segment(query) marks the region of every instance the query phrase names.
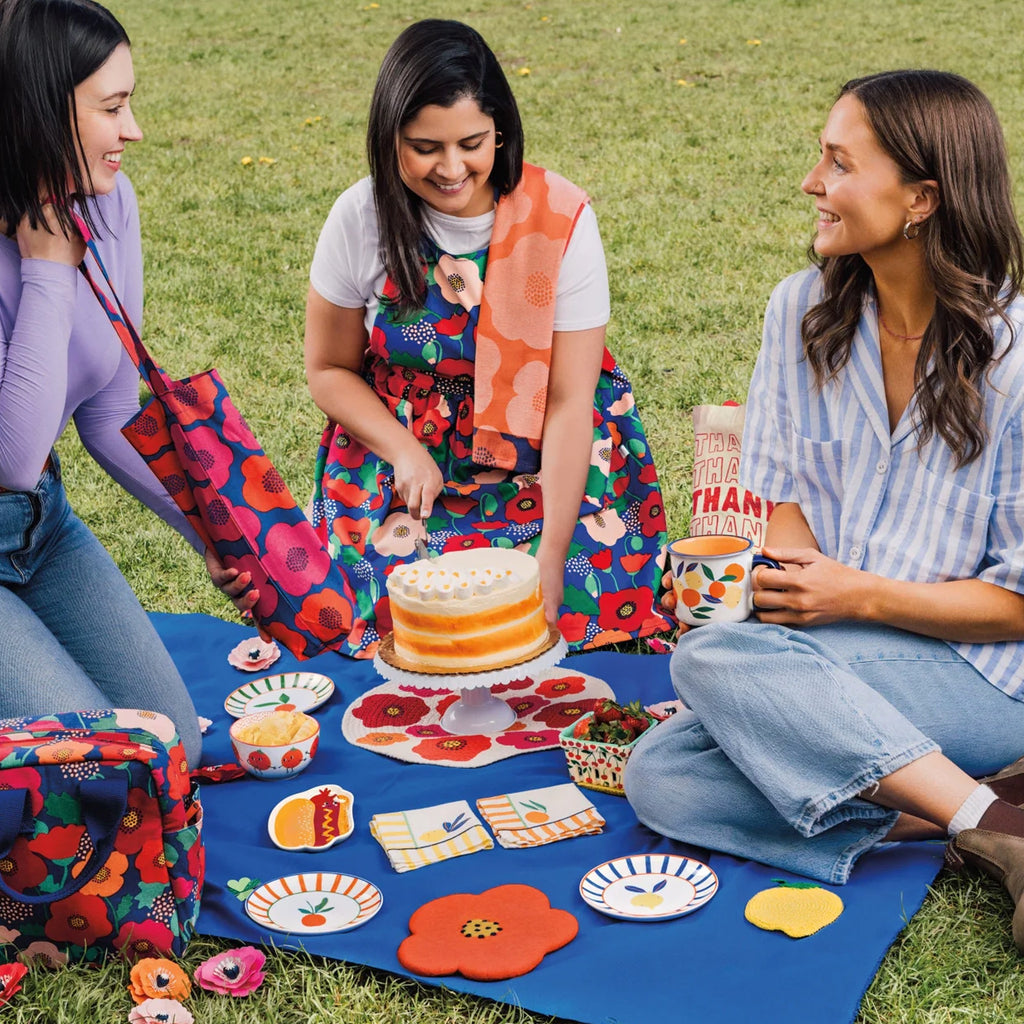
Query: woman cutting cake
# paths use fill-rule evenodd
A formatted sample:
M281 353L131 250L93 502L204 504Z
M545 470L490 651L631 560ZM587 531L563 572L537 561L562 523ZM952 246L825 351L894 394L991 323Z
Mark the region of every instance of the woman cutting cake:
M432 554L488 546L526 549L538 559L547 617L577 650L668 628L653 606L665 527L657 477L628 382L604 348L608 308L607 277L596 219L583 191L556 175L523 163L522 129L514 98L494 55L474 29L454 21L426 20L406 28L384 58L371 104L367 145L371 174L339 197L321 234L312 265L306 329L306 369L312 396L330 418L317 465L314 524L359 591L359 618L349 638L348 653L366 656L392 627L385 580L395 565L415 558L414 542L424 540Z

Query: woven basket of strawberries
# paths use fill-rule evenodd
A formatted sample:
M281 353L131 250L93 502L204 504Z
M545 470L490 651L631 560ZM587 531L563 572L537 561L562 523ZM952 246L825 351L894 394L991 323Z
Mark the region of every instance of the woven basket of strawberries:
M570 775L576 785L623 796L623 773L630 754L642 734L659 720L644 709L639 700L622 706L609 698L596 704L594 711L562 731L559 736L560 744L564 750Z

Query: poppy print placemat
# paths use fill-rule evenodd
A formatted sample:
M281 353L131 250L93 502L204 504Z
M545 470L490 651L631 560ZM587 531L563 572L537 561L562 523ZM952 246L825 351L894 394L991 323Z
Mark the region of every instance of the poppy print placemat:
M536 673L530 677L490 687L492 694L508 703L517 716L514 722L501 732L491 735L452 735L439 724L446 710L462 696L459 690L387 682L367 692L345 710L341 732L350 743L403 761L468 768L478 767L519 754L559 747L558 733L592 710L598 700L615 696L605 681L561 666Z

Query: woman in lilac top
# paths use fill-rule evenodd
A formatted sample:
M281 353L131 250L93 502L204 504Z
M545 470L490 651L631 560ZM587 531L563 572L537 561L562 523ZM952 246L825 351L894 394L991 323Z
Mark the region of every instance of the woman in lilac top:
M138 376L102 309L77 269L86 251L72 220L73 205L91 225L115 288L136 323L141 320L142 272L138 212L133 190L119 170L126 143L142 138L129 103L135 85L128 36L109 12L89 0L0 0L0 313L0 631L0 717L21 717L108 706L135 707L164 713L174 721L191 764L198 764L201 744L196 715L181 678L137 599L105 550L67 504L54 443L72 415L85 448L111 476L197 546L199 540L119 429L138 408Z

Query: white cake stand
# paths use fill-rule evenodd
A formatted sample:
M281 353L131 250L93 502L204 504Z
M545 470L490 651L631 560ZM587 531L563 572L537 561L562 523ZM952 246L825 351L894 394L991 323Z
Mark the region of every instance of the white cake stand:
M516 715L508 703L491 693L491 687L513 681L554 666L567 654L567 644L557 629L551 626L547 647L539 654L525 661L480 673L425 672L406 669L395 658L392 645L382 642L374 659L374 666L385 679L402 684L443 688L462 691L460 698L451 704L442 716L440 724L449 733L455 735L488 735L501 732L515 721ZM383 640L390 641L390 635Z

